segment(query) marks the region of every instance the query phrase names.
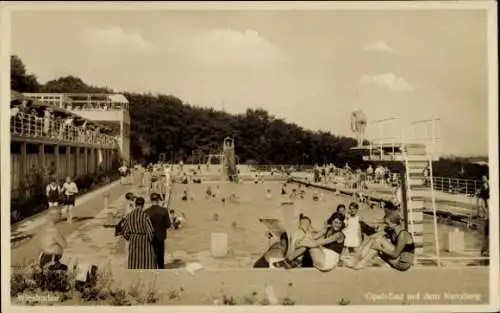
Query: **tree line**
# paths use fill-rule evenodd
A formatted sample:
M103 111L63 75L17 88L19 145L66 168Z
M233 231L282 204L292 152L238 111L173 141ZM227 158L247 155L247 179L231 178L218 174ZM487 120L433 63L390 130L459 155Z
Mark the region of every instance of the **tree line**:
M211 108L196 107L172 95L125 92L130 104L131 130L131 150L132 158L141 162L156 162L162 152L170 161L199 162L207 161L203 157L221 150L224 138L231 137L235 139L235 151L240 163L307 165L332 163L341 167L347 163L354 168L366 168L369 163L363 162L361 152L349 149L356 145L355 139L336 135L329 132L308 130L296 124L288 122L260 108L248 108L244 114L231 114ZM29 73L19 56L11 56L11 89L22 92L113 93L112 88L92 86L73 76L61 77L42 84L38 82L35 74ZM438 160L433 166L435 176L479 178L488 173L488 167L471 162L464 158Z

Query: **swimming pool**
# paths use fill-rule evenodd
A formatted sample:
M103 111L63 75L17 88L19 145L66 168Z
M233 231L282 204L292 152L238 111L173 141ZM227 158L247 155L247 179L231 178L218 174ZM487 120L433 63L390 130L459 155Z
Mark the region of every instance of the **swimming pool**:
M269 240L265 234L267 228L259 222L259 218L280 218L282 214L282 202L290 201L289 194L292 188L297 188L298 184L288 184L288 195L280 195L281 185L280 181L266 181L256 184L248 180L241 184L235 184L213 180L198 184L173 184L170 208L186 215L187 221L182 229L169 232L166 246L169 262L173 259L180 259L186 262L201 262L205 267L214 268L250 268L269 246ZM315 228L320 230L326 218L336 209L338 204L348 204L353 198L345 196L337 196L332 192L325 191L309 187L306 191L304 199L293 200L297 214L302 213L310 217ZM227 233L228 241L228 253L226 257L220 258L213 258L210 251L211 247L211 235L214 231ZM432 217L426 217L426 223L424 229L424 249L426 253L434 254L434 237L432 223ZM362 218L369 223L380 223L383 216L383 209L372 209L362 204L360 211ZM466 249L480 249L481 243L481 236L475 232L465 232L465 243ZM454 230L455 226L438 224L439 238L441 244L448 232ZM205 199L205 191L209 185L214 191L219 185L219 192L216 198ZM236 202L227 201L223 203L220 198L229 196L234 192L239 198ZM186 187L193 198L186 201L181 199ZM316 190L321 196L321 201L313 201L312 196ZM265 195L268 188L272 196L269 200ZM443 251L441 256L451 256Z

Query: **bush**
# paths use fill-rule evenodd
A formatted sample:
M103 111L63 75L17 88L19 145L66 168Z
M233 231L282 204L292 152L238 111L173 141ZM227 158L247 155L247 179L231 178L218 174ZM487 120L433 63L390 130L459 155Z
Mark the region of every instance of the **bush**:
M52 293L61 302L72 299L74 294L84 303L106 303L118 306L129 306L135 304L153 304L159 302L159 297L154 288L153 283L143 295L140 284L136 284L132 285L129 291L119 288L114 287L114 281L109 266L105 266L101 269L97 270L95 281L85 285L81 288L75 285L75 273L76 266L72 269L64 272L60 271L50 271L42 270L37 264L33 264L22 269L18 268L12 269L11 282L11 297L21 299L23 295L39 295L48 292ZM25 302L25 304L36 304L31 302Z

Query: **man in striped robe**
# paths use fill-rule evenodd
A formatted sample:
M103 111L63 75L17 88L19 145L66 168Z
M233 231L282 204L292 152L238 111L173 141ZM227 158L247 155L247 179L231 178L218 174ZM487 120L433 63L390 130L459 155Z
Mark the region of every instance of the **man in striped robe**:
M138 197L135 201L135 208L126 218L124 225L123 235L125 239L129 241L128 269L157 269L157 263L154 248L153 250L152 242L154 238L154 231L151 220L143 210L145 202L144 198Z

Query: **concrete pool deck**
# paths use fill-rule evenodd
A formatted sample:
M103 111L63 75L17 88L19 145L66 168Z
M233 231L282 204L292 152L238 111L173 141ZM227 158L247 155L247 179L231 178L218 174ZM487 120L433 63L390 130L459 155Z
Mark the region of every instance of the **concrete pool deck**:
M91 212L96 212L94 217L84 222L67 237L68 246L63 257L63 262L70 265L76 263L89 263L110 269L117 284L126 289L139 283L145 286L153 284L160 297L159 304L190 305L212 305L223 295L247 299L253 292L262 297L267 297L265 289L271 287L281 302L287 297L299 305L336 305L344 299L352 305L451 304L485 304L489 302L489 267L427 267L417 266L405 273L396 272L386 267L376 267L360 271L338 268L328 273L321 273L314 269L274 270L250 268L255 261L268 248L268 240L265 236L266 227L257 220L261 217L280 217L281 203L290 199L280 194L281 184L276 182L232 184L211 181L205 184L174 184L171 192L171 208L187 215L187 222L184 228L169 232L166 247L168 270L126 270L127 259L125 242L114 235L114 229L103 227L108 213L103 208L100 198ZM313 189L307 189L305 199L293 200L297 211L310 216L316 229L321 227L325 218L341 203L346 204L351 201L351 197L338 197L333 193L321 192L321 201L312 201ZM228 257L214 258L210 251L210 236L211 232L226 232L228 236ZM375 223L381 219L382 211L362 207L360 212L366 221ZM143 196L145 191L137 184L120 187L117 191L122 194L128 190ZM220 188L218 198L205 200L205 191L208 185L215 189L218 184ZM111 209L125 207L125 199L121 195L109 204ZM191 262L201 264L203 268L193 274L183 266ZM221 202L221 196L228 196L235 191L239 198L236 202ZM477 239L469 234L466 238L466 246L472 249L477 245ZM180 200L186 186L194 199L186 201ZM266 200L265 193L269 188L273 198ZM445 228L443 234L452 228Z
M245 299L251 298L252 294L257 298L268 298L267 291L270 287L281 304L287 298L299 305L339 305L347 301L352 305L404 305L413 304L440 305L447 304L476 305L489 303L489 268L415 268L403 273L388 269L374 268L358 271L339 268L327 273L322 273L312 269L292 270L227 269L219 270L201 270L193 274L181 270L159 271L113 271L113 277L123 277L119 283L125 289L131 285L154 286L160 298L159 304L192 305L212 305L223 296ZM172 293L177 295L173 300Z
M205 184L173 184L170 208L186 214L186 224L180 230L169 230L166 245L166 262L170 263L176 260L174 267L191 262L199 263L207 270L250 269L255 261L268 249L269 241L265 234L268 229L260 222L258 218L280 218L282 210L281 203L289 200L289 196L280 194L281 184L276 182L232 184L221 182L210 182ZM95 216L87 221L67 237L68 246L64 254L64 261L68 263L81 262L98 264L109 263L115 270L126 269L127 258L124 240L114 236L114 228L103 227L108 213L101 209ZM323 193L321 201L312 201L313 190L307 190L304 199L293 201L297 213L302 212L312 219L314 228L320 229L324 221L339 204L349 204L351 197L336 196L332 193ZM214 231L226 233L228 237L228 252L226 257L218 258L213 257L211 251L211 235ZM472 233L465 233L466 253L460 255L442 252L440 257L479 257L480 237ZM362 205L360 213L364 220L373 224L380 223L383 213L379 208L374 210ZM426 223L424 248L430 256L434 253L433 237L431 223ZM220 186L218 198L205 200L205 190L209 185L213 190ZM441 224L439 238L442 242L448 232L455 229L451 226ZM235 191L239 198L236 202L221 202L221 196L228 196ZM136 184L128 186L127 190L141 196L145 191ZM109 204L111 208L120 208L125 206L124 196ZM186 201L181 201L182 193L186 187L194 199ZM447 259L443 264L454 266L477 262L459 262ZM266 200L265 193L268 188L271 192L272 198Z

